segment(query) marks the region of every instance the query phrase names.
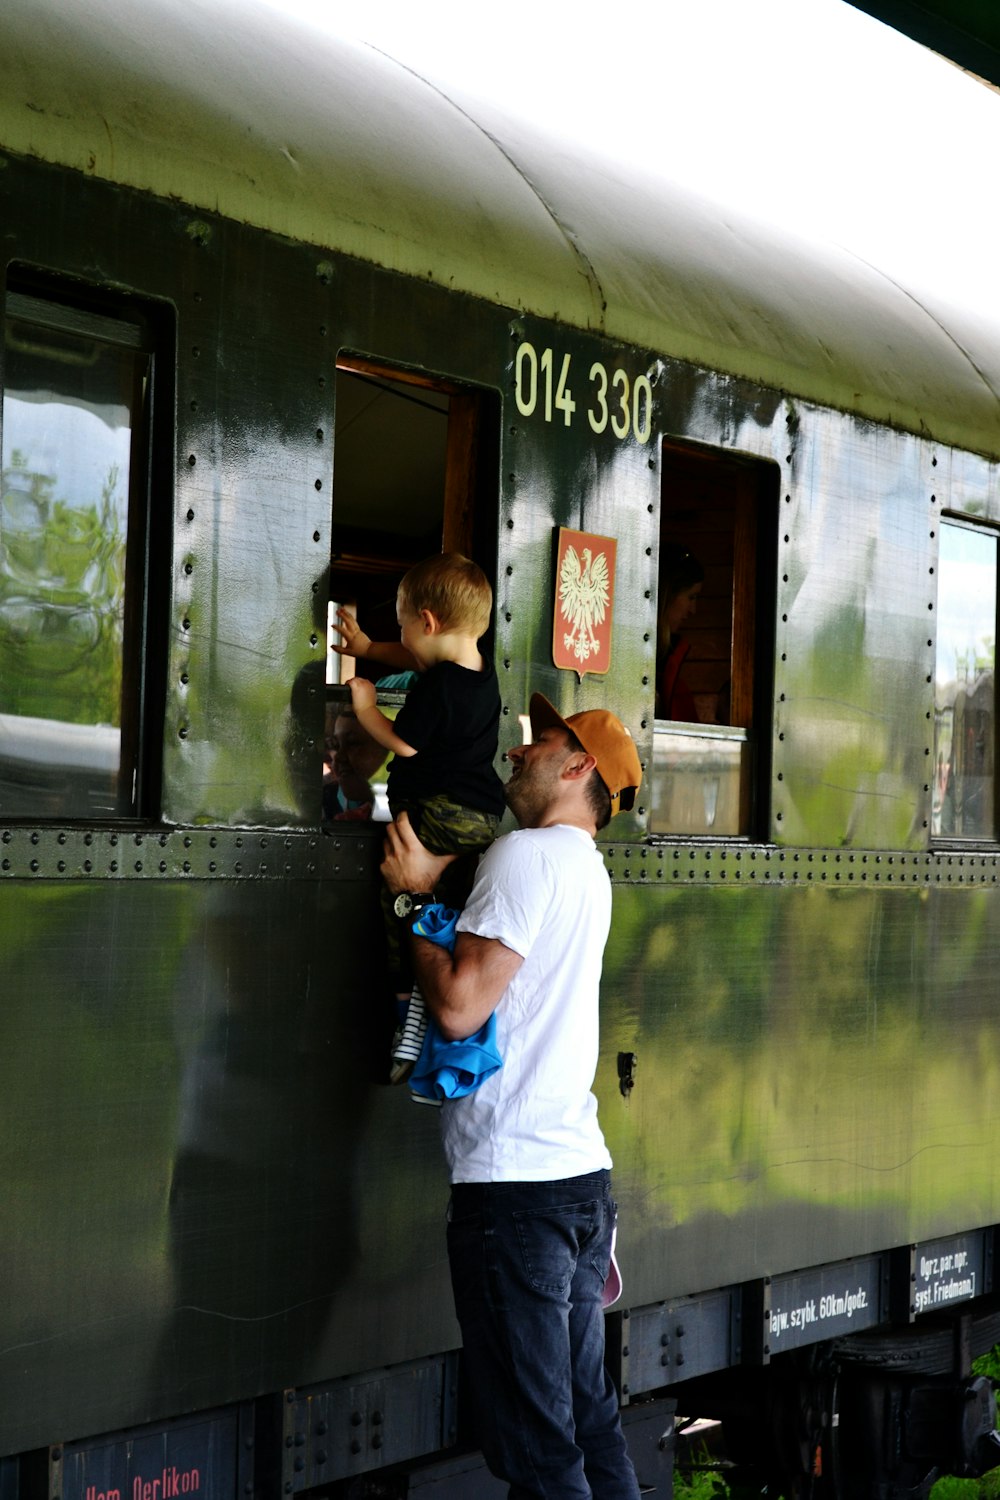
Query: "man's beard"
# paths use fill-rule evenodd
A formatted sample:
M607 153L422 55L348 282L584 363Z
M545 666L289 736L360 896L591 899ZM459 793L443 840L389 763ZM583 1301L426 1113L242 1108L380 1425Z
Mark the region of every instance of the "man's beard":
M503 789L507 804L521 826L526 827L547 811L560 778L561 764L554 765L550 762L536 762L530 766L522 763L520 768L515 768Z

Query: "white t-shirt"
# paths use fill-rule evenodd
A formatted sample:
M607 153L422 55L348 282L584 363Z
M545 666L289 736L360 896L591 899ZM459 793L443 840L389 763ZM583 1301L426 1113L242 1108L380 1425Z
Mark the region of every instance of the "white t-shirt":
M611 1167L611 1161L597 1118L597 1102L591 1090L599 1054L599 983L611 912L611 883L593 839L582 829L558 824L549 828L520 830L501 837L482 857L471 895L457 929L501 942L525 960L498 1003L496 1016L502 1067L474 1093L442 1105L442 1135L452 1182L549 1181Z

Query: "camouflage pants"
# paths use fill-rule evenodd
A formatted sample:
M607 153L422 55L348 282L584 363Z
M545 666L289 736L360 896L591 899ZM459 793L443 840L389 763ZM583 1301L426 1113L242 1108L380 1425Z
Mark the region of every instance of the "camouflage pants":
M479 855L496 839L501 817L459 804L444 793L417 803L391 801L390 808L394 818L405 809L416 834L431 853L460 855L443 872L434 894L445 905L460 908L464 906L472 887ZM382 898L389 977L395 993L408 992L414 982L404 927L393 913L393 897L383 885Z

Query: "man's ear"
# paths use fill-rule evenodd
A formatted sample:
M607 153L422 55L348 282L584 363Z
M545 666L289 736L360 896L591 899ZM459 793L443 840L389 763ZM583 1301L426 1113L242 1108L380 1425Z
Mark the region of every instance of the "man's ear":
M573 751L564 765L563 772L564 778L576 780L588 777L591 771L595 769L597 764L595 757L583 751Z

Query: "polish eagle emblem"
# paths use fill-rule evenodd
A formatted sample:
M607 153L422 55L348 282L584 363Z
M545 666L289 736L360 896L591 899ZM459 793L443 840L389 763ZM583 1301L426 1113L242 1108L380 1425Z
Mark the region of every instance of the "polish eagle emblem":
M601 643L595 631L605 619L610 599L611 579L606 552L601 551L595 555L590 547L583 547L580 555L570 544L564 552L560 566L558 587L560 611L569 628L563 634L563 647L582 663L600 651Z

